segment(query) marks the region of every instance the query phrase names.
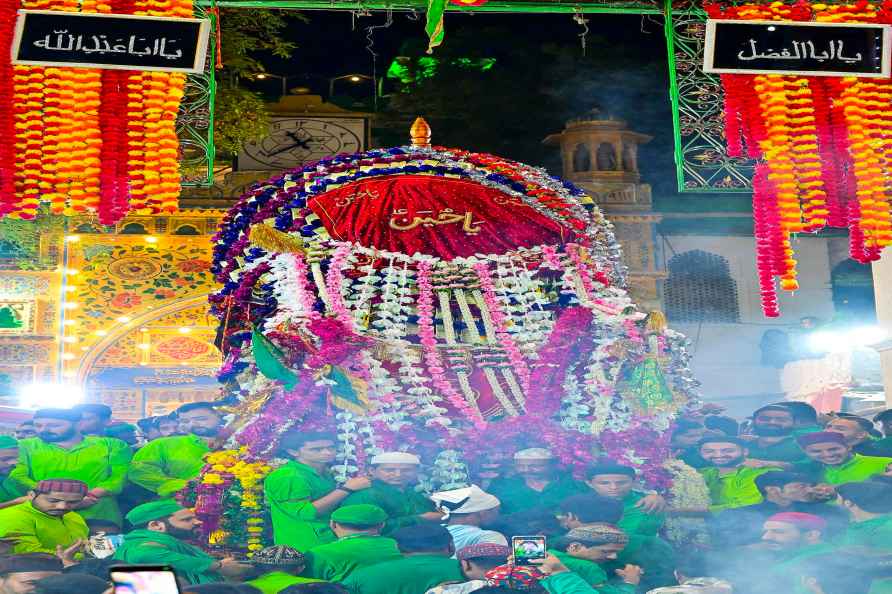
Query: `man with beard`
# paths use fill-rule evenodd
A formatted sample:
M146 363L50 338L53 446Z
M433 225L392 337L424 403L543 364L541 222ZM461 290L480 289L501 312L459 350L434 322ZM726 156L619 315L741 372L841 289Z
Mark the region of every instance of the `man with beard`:
M9 476L10 472L14 469L18 461L18 443L15 438L7 436L0 436L0 509L24 502L23 492L20 488Z
M790 408L779 405L768 405L757 410L752 417L753 423L752 428L755 438L748 443L749 459L761 461L766 465L778 467L786 467L790 464L804 461L806 457L797 443L793 435L795 423L794 413Z
M872 423L866 419L852 415L839 414L827 424L826 430L840 433L845 437L847 445L851 447L854 453L869 456L892 457L892 439L874 439L871 433L876 433Z
M12 553L50 553L70 557L75 549L79 548L88 536L88 528L82 517L73 510L78 508L88 492L88 486L80 481L59 479L41 481L34 486L28 495L28 501L0 510L0 539L7 540L13 544Z
M854 453L843 435L836 432L826 431L803 435L798 438L798 442L812 462L802 466L803 471L811 473L818 482L833 485L864 481L875 475L883 473L888 465L892 463L892 458L865 456Z
M34 414L34 425L39 436L19 441L19 462L10 475L24 490L33 489L37 482L48 479L71 479L81 481L88 485L89 492L80 504L79 513L84 519L102 519L121 525L121 516L116 498L123 488L132 454L128 445L118 439L82 434L79 427L80 413L64 409L42 409Z
M176 414L183 435L174 435L153 440L135 453L128 477L130 481L162 497L166 497L180 490L187 485L188 481L196 477L204 465L203 457L212 449L211 444L219 434L223 426L223 419L212 403L196 402L183 405L177 409Z
M79 414L81 418L79 424L79 428L82 434L89 435L106 436L106 429L110 422L112 416L112 412L111 408L105 405L97 403L85 403L74 406L71 410Z
M435 511L433 502L415 489L417 483L420 460L417 456L404 452L387 452L374 456L371 460L371 487L352 494L345 498L341 506L368 503L381 507L389 515L382 534L389 534L397 529L425 522L439 522L443 514Z
M221 581L225 578L238 578L250 571L251 566L228 557L218 560L197 547L184 541L198 536L201 523L192 511L181 506L171 498L147 503L136 507L127 514L126 518L135 529L124 536L124 541L115 551L113 558L131 564L169 565L177 572L177 576L189 584L197 584Z
M62 563L57 557L51 555L39 553L17 555L13 557L0 558L0 594L31 594L35 588L35 583L44 578L61 574L63 568Z
M324 433L303 432L292 430L282 436L279 447L281 456L289 458L288 462L268 475L264 482L264 494L270 509L275 544L287 545L303 553L315 546L334 541L335 537L329 525L329 514L350 495L369 488L371 484L367 477L353 477L339 487L329 471L336 454L336 440L334 436Z
M511 514L537 507L553 508L562 500L570 496L587 492L588 490L585 484L572 479L568 473L559 473L555 459L551 451L541 448L530 448L514 453L514 469L517 476L496 481L490 485L490 491L500 500L502 507L502 513Z
M757 590L765 594L774 593L804 593L808 591L802 583L802 578L807 575L806 561L813 557L833 552L836 548L825 541L826 522L820 517L805 513L795 512L783 512L769 517L763 525L762 547L775 552L775 565L765 574L766 582Z
M806 513L820 517L828 523L828 535L840 534L849 522L844 511L837 505L815 500L815 483L809 476L782 471L771 471L756 477L755 484L764 498L763 502L720 512L708 520L712 546L722 549L748 545L759 542L763 525L767 518L775 514L788 511Z
M710 511L716 512L755 504L762 501L762 496L755 484L756 477L772 470L780 470L775 467L765 467L753 468L747 464L747 449L745 443L738 438L722 436L704 438L700 443L700 454L711 466L699 470L703 477L709 490L711 499Z

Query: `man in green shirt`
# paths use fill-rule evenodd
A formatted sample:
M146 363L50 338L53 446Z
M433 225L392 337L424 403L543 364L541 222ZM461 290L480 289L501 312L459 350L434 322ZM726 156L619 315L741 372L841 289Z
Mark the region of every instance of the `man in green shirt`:
M797 512L782 512L769 517L763 526L762 546L777 553L777 563L765 573L766 582L764 591L803 594L810 592L803 584L803 577L807 576L806 562L813 557L833 552L835 547L825 542L826 522L821 518L812 514Z
M401 556L395 540L379 535L387 519L386 513L379 507L368 504L359 504L339 508L331 513L330 526L338 540L314 547L307 552L308 565L304 575L326 581L342 582L356 570L363 567L397 559Z
M397 542L402 558L382 562L355 570L343 584L351 594L421 594L434 587L449 582L463 581L464 577L458 560L451 558L453 554L451 533L443 527L435 524L428 523L404 527L394 532L392 536Z
M0 435L0 509L24 502L23 492L17 484L9 476L10 472L14 469L18 461L19 453L17 440L10 436Z
M850 515L851 521L839 544L844 547L848 546L869 548L876 553L887 555L892 553L892 490L888 483L867 481L860 483L851 483L840 485L837 489L840 502ZM871 586L869 594L892 594L892 578L874 580Z
M292 548L282 545L275 545L256 552L251 558L252 570L243 577L245 583L258 589L264 594L277 594L286 588L295 584L312 583L319 583L320 580L303 577L299 575L306 568L306 561L304 555Z
M413 454L402 452L387 452L374 456L371 460L371 487L348 495L340 505L352 505L362 503L374 504L384 509L389 516L382 534L389 534L400 528L424 522L439 522L443 515L435 510L435 505L431 500L415 489L417 482L420 459Z
M637 476L634 468L616 464L603 464L589 470L587 483L599 496L622 503L623 507L622 517L616 525L629 536L629 543L619 555L615 566L623 567L626 563L640 566L644 571L644 588L648 590L665 585L674 583L675 556L672 546L658 536L665 522L665 501L659 494L653 493L648 494L634 489L637 482Z
M62 561L58 558L47 554L32 553L5 557L0 557L0 594L32 594L36 582L44 578L61 574L63 567Z
M328 469L336 458L335 437L327 433L290 431L281 436L279 448L282 455L291 458L288 462L268 475L264 482L265 501L270 506L274 543L289 546L301 552L305 552L317 545L335 541L335 536L329 526L329 514L351 494L369 488L370 480L364 477L351 478L339 487Z
M614 571L616 578L611 580L601 564L617 560L619 553L628 545L628 537L622 530L608 524L593 524L572 529L554 543L556 549L547 551L555 556L571 571L575 573L601 594L634 594L641 579L641 568L630 564Z
M103 519L121 525L121 517L116 497L123 489L132 453L126 443L116 439L82 434L78 426L80 418L79 413L64 409L42 409L34 414L34 424L39 436L19 441L19 462L9 476L24 489L32 489L37 482L48 479L70 479L82 481L88 485L89 491L81 504L80 515L86 519Z
M775 404L762 407L753 413L752 420L753 440L747 442L748 457L753 460L758 460L780 468L789 468L790 464L806 461L806 456L797 443L794 435L795 425L794 411L786 406Z
M12 554L31 553L39 553L58 554L69 549L81 547L88 534L88 528L82 517L73 511L80 505L88 491L87 485L81 481L60 479L40 481L31 489L28 501L0 510L0 539L12 542Z
M162 497L167 497L183 489L191 479L195 478L204 466L204 457L209 451L223 427L223 418L211 403L197 402L186 404L178 408L175 414L180 424L180 428L185 434L159 438L148 443L136 452L128 476L130 481Z
M230 558L218 560L185 541L196 537L201 524L192 511L181 506L171 498L143 504L132 509L125 517L135 529L125 535L123 542L115 551L113 558L131 564L168 565L173 567L179 577L189 584L195 584L221 581L225 578L239 578L250 570L250 566Z
M488 490L500 500L502 514L510 514L527 510L537 507L553 508L562 500L572 495L584 493L588 490L584 483L572 479L567 472L559 473L555 459L551 451L541 448L530 448L514 453L514 468L516 476L494 481Z
M803 472L811 472L818 481L830 485L838 485L846 483L864 481L875 475L883 473L888 465L892 463L892 458L864 456L854 453L843 435L836 432L827 431L807 434L799 437L798 441L807 455L813 462L809 465L802 465Z
M746 444L738 438L725 436L705 437L700 443L700 454L711 466L699 470L705 481L709 490L711 500L710 511L718 511L751 505L762 501L762 496L754 481L760 475L779 468L763 467L761 463L757 463L759 467L754 468L748 465Z

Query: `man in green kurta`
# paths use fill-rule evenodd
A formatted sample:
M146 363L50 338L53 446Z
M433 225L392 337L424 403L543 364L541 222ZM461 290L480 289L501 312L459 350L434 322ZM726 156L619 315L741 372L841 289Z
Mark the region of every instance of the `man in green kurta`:
M830 485L836 485L867 480L875 475L882 474L888 465L892 463L892 458L864 456L854 453L842 434L830 431L807 434L799 437L798 441L812 462L801 467L802 471L811 474L820 482Z
M747 465L747 452L746 444L738 438L725 436L705 437L700 443L700 454L711 466L699 470L705 481L709 490L711 500L710 511L718 511L751 505L761 502L763 498L761 493L755 484L755 478L767 472L780 469L771 466L754 468Z
M592 524L572 529L567 534L556 541L554 550L548 551L562 562L568 569L581 577L584 581L597 590L599 594L632 594L636 591L641 575L641 569L633 565L628 565L615 571L615 578L610 578L600 564L616 561L619 554L628 544L628 536L621 530L609 524Z
M258 589L264 594L277 594L289 586L305 583L318 583L322 581L298 575L305 569L306 560L303 554L290 547L282 545L275 545L256 552L251 558L252 570L243 578L245 583Z
M465 580L458 560L451 558L453 554L451 533L443 527L429 522L401 528L392 534L397 543L403 558L386 561L355 570L343 584L351 594L421 594L436 586L448 582L459 582Z
M37 482L30 493L28 501L0 510L0 539L12 542L12 554L33 553L46 553L54 555L59 551L79 546L88 535L88 528L82 517L74 511L82 502L88 491L87 485L81 481L60 479Z
M18 461L19 453L17 440L10 436L0 435L0 509L24 502L24 492L14 480L9 477L10 472L14 469Z
M367 503L379 506L389 515L382 534L389 534L400 528L426 522L439 522L443 515L435 510L435 505L431 500L415 489L417 483L420 460L417 456L404 452L386 452L372 457L371 487L352 494L345 498L341 505L350 505Z
M551 451L541 448L530 448L514 453L514 468L516 476L494 481L488 490L500 500L502 513L509 514L528 510L536 507L555 508L560 501L570 496L587 492L588 488L584 483L574 480L566 472L559 476L555 459Z
M83 436L78 426L80 413L64 409L43 409L35 412L34 421L37 437L19 441L19 462L9 476L25 490L32 489L38 481L49 479L70 479L82 481L88 485L89 490L78 511L84 519L103 519L121 526L121 517L116 498L123 488L126 480L127 468L132 456L130 448L121 440L96 436Z
M176 571L178 576L189 584L216 582L226 578L239 578L250 570L250 565L238 562L231 558L215 559L196 546L189 544L184 540L196 537L201 524L192 511L182 507L171 498L143 504L132 509L125 517L135 529L125 535L123 543L114 552L114 559L133 564L169 565Z
M186 404L178 408L175 414L184 435L176 435L155 439L138 450L134 456L128 475L130 481L162 497L167 497L184 488L190 480L196 477L204 466L204 456L212 449L211 444L215 440L223 426L223 418L211 403L196 402Z
M364 477L351 478L339 487L330 473L329 468L335 458L335 437L327 433L290 431L283 435L280 441L280 454L291 459L287 463L268 475L264 482L265 499L270 508L275 544L287 545L301 552L305 552L318 545L334 541L335 537L329 526L329 514L351 494L369 488L370 480Z
M401 556L395 540L379 535L388 517L382 508L368 504L360 504L338 508L331 514L330 525L338 540L314 547L307 553L308 565L304 573L308 577L334 582L342 582L356 570L363 567L397 559Z
M840 502L850 515L851 521L846 531L841 538L839 544L843 547L866 547L879 554L892 554L892 493L889 483L867 481L860 483L849 483L837 487ZM873 580L869 594L892 594L892 578Z
M763 526L762 546L777 552L777 562L769 568L765 575L766 580L764 591L804 594L808 594L812 591L803 585L802 578L808 576L806 562L813 557L834 552L836 547L824 541L826 522L821 518L812 514L797 512L782 512L769 517Z

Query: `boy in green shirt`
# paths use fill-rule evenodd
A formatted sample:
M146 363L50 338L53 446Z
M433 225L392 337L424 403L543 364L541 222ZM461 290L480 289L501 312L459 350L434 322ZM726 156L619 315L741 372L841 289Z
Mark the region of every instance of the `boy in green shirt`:
M840 502L850 515L851 521L839 544L843 546L865 547L878 554L892 554L892 499L890 485L886 483L867 481L860 483L851 483L840 485L837 489ZM874 580L868 594L892 594L892 578Z
M46 553L54 555L61 551L80 547L88 535L88 528L82 517L73 511L81 504L88 491L87 485L81 481L60 479L39 481L31 490L28 501L0 510L0 539L11 542L13 555L25 553Z
M308 566L304 573L308 577L334 582L342 582L354 571L363 567L397 559L401 556L395 540L379 535L387 519L386 513L379 507L368 504L359 504L340 508L331 513L330 526L338 540L314 547L307 554Z
M305 568L306 560L303 554L290 547L277 545L256 552L251 558L252 570L244 577L245 583L258 589L264 594L277 594L288 587L297 584L321 582L319 580L303 577L299 575Z
M435 511L435 504L423 494L415 490L421 461L417 456L404 452L386 452L375 456L371 460L371 487L348 495L340 505L350 505L367 503L379 506L389 515L383 533L389 534L400 528L426 522L439 522L442 517L441 513Z
M621 530L608 524L593 524L572 529L555 543L556 549L548 551L572 572L576 574L601 594L634 594L641 578L641 568L634 565L627 565L621 569L615 569L617 580L610 580L601 564L616 560L619 554L628 545L628 536Z
M41 409L34 414L34 426L39 436L19 441L19 462L9 476L24 490L31 489L40 481L50 479L69 479L81 481L88 485L89 490L78 511L86 519L103 519L121 526L121 517L116 498L123 488L126 480L127 468L131 460L131 450L124 442L115 439L90 435L84 436L79 429L80 413L65 409Z
M279 445L281 454L290 458L288 462L268 475L264 482L265 499L270 509L275 544L284 544L303 553L318 545L334 541L335 537L329 526L329 514L350 495L370 487L371 483L366 477L354 477L339 487L331 475L329 468L336 458L335 436L326 433L314 432L289 431L282 436Z
M700 454L711 466L699 470L705 481L709 490L711 499L710 511L718 511L750 505L761 502L763 498L755 483L755 478L769 471L779 469L771 466L763 467L762 463L747 461L748 450L745 443L740 438L725 436L705 437L700 443Z
M892 458L865 456L855 454L843 435L836 432L826 431L807 434L799 437L798 441L807 455L812 461L810 468L816 475L817 481L831 485L838 485L846 483L864 481L875 475L883 473L888 465L892 463Z

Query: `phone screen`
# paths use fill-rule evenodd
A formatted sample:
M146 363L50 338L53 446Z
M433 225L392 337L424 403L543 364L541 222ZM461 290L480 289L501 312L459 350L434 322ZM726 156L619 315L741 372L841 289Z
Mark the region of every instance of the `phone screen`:
M516 536L512 537L512 547L515 565L530 565L529 561L536 559L543 559L547 556L546 547L546 537L542 535L535 535L531 536Z
M113 583L115 594L180 594L175 574L170 567L162 566L113 566L110 570L110 576Z

